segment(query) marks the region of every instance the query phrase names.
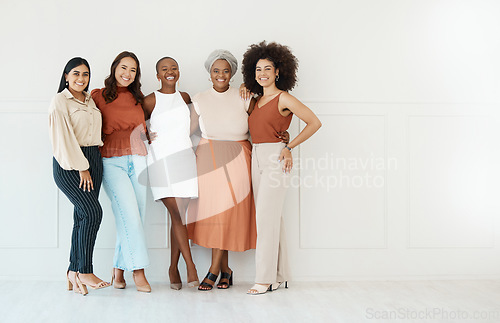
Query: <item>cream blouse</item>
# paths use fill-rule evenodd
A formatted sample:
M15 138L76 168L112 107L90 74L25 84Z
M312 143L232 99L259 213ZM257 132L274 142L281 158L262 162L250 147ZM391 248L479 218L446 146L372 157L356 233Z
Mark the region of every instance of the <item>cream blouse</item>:
M248 124L248 116L247 112L250 104L250 100L246 101L241 99L239 94L239 90L230 86L227 91L220 93L211 88L194 96L192 100L194 108L199 117L199 123L203 138L215 140L225 140L240 141L249 139Z
M96 106L89 93L84 92L85 98L85 102L81 102L74 97L68 89L65 89L53 98L49 110L49 124L50 134L54 157L62 168L66 170L77 170L81 171L89 169L89 164L80 147L85 146L102 146L101 133L102 122L101 113Z

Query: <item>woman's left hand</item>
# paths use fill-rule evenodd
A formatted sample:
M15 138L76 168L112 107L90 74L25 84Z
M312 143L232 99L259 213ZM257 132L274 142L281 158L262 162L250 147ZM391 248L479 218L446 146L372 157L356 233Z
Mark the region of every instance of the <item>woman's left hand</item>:
M244 83L243 82L240 86L239 90L240 94L240 98L246 101L247 100L251 99L253 97L254 93L250 92L250 90L246 88Z
M278 132L278 138L282 140L280 141L286 144L290 143L289 142L290 136L289 134L286 130L282 132Z
M283 172L288 173L290 173L292 169L293 165L293 160L292 156L291 151L286 148L283 148L279 157L279 161L282 162L283 160L283 167L282 165Z

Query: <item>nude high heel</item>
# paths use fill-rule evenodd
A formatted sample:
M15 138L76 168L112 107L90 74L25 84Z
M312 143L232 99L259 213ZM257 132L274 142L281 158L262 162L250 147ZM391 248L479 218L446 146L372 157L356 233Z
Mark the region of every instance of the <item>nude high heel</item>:
M68 287L67 288L68 291L72 291L73 289L73 285L69 278L69 269L67 272L67 275L66 275Z
M195 280L197 281L188 282L187 285L190 288L192 288L200 285L199 281Z
M80 290L82 295L84 296L88 294L88 291L86 285L83 284L79 278L79 276L77 272L76 278L76 282Z
M182 289L182 282L181 282L176 283L170 282L170 288L174 290L178 290ZM176 274L180 276L180 275L177 268L176 269ZM169 277L170 281L172 281L172 279L170 277L170 268L169 271Z
M67 290L70 291L74 290L75 293L81 293L81 292L77 284L72 282L69 278L69 270L67 270L66 279L67 277Z
M200 285L200 283L198 279L198 278L195 280L187 283L187 286L190 288L196 287Z
M124 289L126 286L126 282L119 282L115 280L115 268L112 269L112 274L111 285L113 285L115 289Z
M151 291L151 287L149 283L144 285L137 285L136 281L135 280L135 272L133 272L134 284L135 282L137 291L141 292L150 293Z
M178 290L182 289L182 283L170 283L170 288L174 290Z
M94 290L103 288L111 286L111 284L104 281L101 281L95 285L85 284L84 285L79 277L79 274L81 273L77 273L76 277L76 281L81 293L85 296L87 293L88 295L87 285Z

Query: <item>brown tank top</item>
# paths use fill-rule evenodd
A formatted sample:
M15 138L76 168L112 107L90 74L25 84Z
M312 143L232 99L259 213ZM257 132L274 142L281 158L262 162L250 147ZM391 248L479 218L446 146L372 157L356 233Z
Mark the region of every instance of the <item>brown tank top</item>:
M259 108L258 105L258 100L248 119L249 129L253 144L254 143L268 143L281 142L281 140L278 136L278 132L286 131L290 125L293 116L293 112L285 118L280 114L278 106L279 98L282 92L280 92L277 96Z

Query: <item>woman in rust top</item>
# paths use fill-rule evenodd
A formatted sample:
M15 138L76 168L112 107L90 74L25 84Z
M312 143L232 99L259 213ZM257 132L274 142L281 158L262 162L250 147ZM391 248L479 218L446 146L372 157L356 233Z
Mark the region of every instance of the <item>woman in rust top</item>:
M144 115L141 104L143 100L143 96L140 90L140 69L139 62L135 54L126 51L119 54L112 63L110 74L105 81L105 88L93 90L91 95L102 114L102 127L104 144L101 150L104 165L103 186L112 203L112 207L115 219L117 233L113 272L114 288L125 289L124 270L133 271L133 277L137 290L143 292L150 292L151 288L144 274L144 268L149 265L149 261L143 224L146 205L146 185L139 182L138 177L147 167L146 159L147 151L143 141L146 129Z
M256 208L257 235L256 256L256 283L247 293L252 295L262 294L275 289L288 280L288 262L286 258L286 251L284 227L282 212L292 164L292 149L311 137L321 126L321 122L311 110L288 92L295 86L298 63L296 58L288 47L275 43L262 42L251 46L244 55L242 66L245 86L252 92L260 96L250 113L248 121L253 144L252 157L252 183ZM287 130L291 122L293 113L306 123L306 127L288 144L282 143L278 133Z

